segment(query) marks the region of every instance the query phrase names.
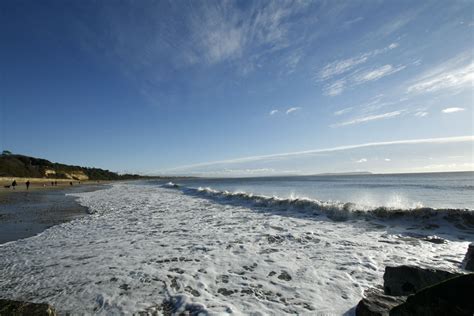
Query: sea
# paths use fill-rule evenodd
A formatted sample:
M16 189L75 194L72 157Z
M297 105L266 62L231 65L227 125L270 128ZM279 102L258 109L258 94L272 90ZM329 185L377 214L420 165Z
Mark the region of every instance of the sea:
M73 194L79 203L89 209L91 215L49 228L36 236L0 245L0 297L50 303L62 314L126 315L130 314L249 315L353 315L358 302L367 288L382 286L385 267L406 264L462 272L462 262L468 246L474 239L474 172L453 173L369 175L331 175L227 179L183 178L115 183L103 190Z

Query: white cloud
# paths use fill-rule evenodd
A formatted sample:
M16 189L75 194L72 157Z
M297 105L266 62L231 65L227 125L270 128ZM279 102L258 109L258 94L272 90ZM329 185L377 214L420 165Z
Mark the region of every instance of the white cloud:
M344 27L348 27L356 23L360 22L364 20L364 17L358 17L356 18L355 18L351 20L345 21L343 24Z
M381 114L371 115L363 117L356 118L351 120L338 123L331 125L331 127L338 127L357 124L363 123L371 121L385 119L395 117L400 115L404 112L401 110L397 111L395 111Z
M394 49L398 47L400 45L397 43L392 43L387 47L390 49Z
M430 113L423 111L419 111L415 113L414 112L414 116L419 117L424 117L428 115Z
M472 62L472 57L470 53L465 53L457 56L421 75L415 82L408 86L407 91L409 93L425 93L441 91L441 90L458 91L464 89L472 89L474 82L474 62Z
M407 66L401 66L395 67L389 64L382 66L373 70L364 72L359 74L355 75L354 80L355 83L360 84L370 81L374 81L403 70Z
M271 113L268 114L273 115L279 113L279 110L275 109L269 112Z
M356 163L363 163L367 162L367 159L365 158L361 158L361 159L356 161Z
M320 71L319 76L321 80L325 80L330 78L344 73L354 68L354 67L367 61L368 57L365 53L364 55L357 57L350 58L333 62L328 64Z
M339 80L327 86L323 89L323 93L326 95L332 96L336 96L342 93L345 87L346 83L346 81L344 80Z
M332 78L336 76L341 75L348 72L353 69L357 66L367 62L370 58L398 47L399 43L391 43L390 45L384 48L380 49L376 49L365 53L358 56L334 61L326 65L321 69L317 75L319 81L324 81Z
M290 114L290 113L303 109L300 107L293 107L289 108L286 112L286 114Z
M451 108L446 108L441 111L442 113L446 113L446 114L458 112L466 110L464 108L454 107L449 107Z
M350 107L347 107L349 108L345 108L334 112L333 114L337 116L342 115L349 112L354 108Z
M474 142L474 135L470 135L466 136L449 137L437 138L413 139L406 140L384 141L378 142L374 142L343 146L303 151L275 154L255 156L209 162L200 163L176 167L166 171L186 170L193 168L225 164L253 162L271 159L275 159L302 156L315 154L349 150L361 148L398 145L436 144L460 143L463 142Z
M392 160L389 158L385 158L384 161L389 162Z

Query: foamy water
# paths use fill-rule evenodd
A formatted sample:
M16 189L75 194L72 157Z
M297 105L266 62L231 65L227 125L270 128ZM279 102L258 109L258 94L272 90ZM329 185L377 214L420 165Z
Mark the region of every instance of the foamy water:
M176 312L187 310L195 314L247 314L258 315L295 313L300 314L313 314L320 312L338 314L350 313L368 287L381 284L385 265L411 264L457 270L473 235L472 227L465 228L439 217L379 219L349 218L344 221L334 221L323 212L286 204L268 206L256 203L237 203L204 194L191 194L181 189L139 184L115 184L110 189L78 194L80 203L90 208L92 215L53 227L35 237L0 245L0 297L47 302L53 305L62 313L70 311L75 313L120 314L167 309ZM430 234L446 239L445 243L437 244L427 241Z

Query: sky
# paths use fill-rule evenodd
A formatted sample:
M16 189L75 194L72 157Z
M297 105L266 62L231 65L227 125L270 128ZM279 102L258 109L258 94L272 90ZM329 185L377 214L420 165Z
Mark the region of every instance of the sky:
M119 172L216 176L248 176L365 171L384 173L474 170L474 32L474 1L177 1L5 0L0 2L0 149L75 165L99 167Z

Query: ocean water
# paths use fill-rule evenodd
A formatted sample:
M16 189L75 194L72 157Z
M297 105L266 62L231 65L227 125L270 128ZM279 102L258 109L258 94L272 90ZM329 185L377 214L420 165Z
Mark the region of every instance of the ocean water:
M138 313L188 312L192 315L278 315L290 314L311 315L352 315L366 288L383 284L383 272L387 265L409 264L459 271L469 243L474 240L474 219L472 198L473 182L472 173L410 176L355 176L254 179L191 179L167 183L161 181L118 183L105 190L74 194L80 203L90 209L92 215L53 227L34 237L0 245L0 297L49 302L62 313L116 315Z
M308 176L280 177L243 178L220 179L191 179L178 181L181 185L192 188L209 188L215 190L234 192L244 192L249 194L279 197L285 199L305 198L328 202L354 203L360 209L371 209L382 206L391 208L406 209L423 207L438 208L467 209L474 210L474 172L454 172L449 173L397 174L388 174Z

